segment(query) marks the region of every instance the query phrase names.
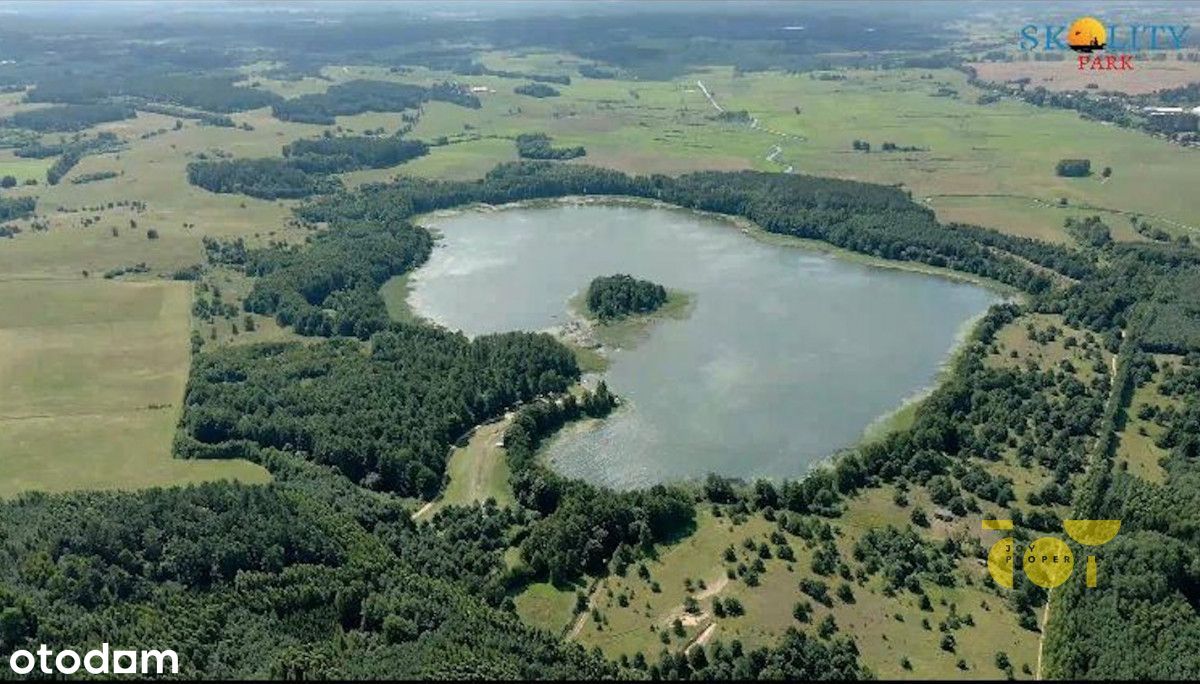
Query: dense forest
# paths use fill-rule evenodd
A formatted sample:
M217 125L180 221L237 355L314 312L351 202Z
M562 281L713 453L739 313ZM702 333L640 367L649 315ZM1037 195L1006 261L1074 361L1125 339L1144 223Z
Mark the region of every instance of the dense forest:
M428 153L428 146L420 141L405 140L397 136L387 137L361 136L329 136L311 140L298 140L284 147L283 154L290 164L308 173L320 174L345 172L365 168L384 168L397 165Z
M277 484L255 487L221 484L130 493L83 493L54 496L30 496L0 505L0 519L6 534L0 578L4 648L35 648L39 642L83 652L94 645L97 633L113 644L144 644L178 651L181 672L196 677L236 679L485 678L520 679L611 678L616 666L525 625L509 610L489 605L476 591L483 579L470 570L496 572L495 564L473 565L470 560L490 557L478 531L494 529L485 511L442 520L438 529L414 526L401 506L341 485L303 464L276 468ZM454 533L469 543L450 544L444 538ZM274 453L276 460L289 462L286 454Z
M39 79L36 86L26 94L27 101L92 105L104 102L111 98L134 97L148 103L170 104L202 110L206 112L226 113L239 112L271 105L281 100L279 96L267 91L233 85L237 75L166 73L144 67L108 76L102 79L84 79L76 77L55 77Z
M565 160L585 156L586 152L583 146L565 147L553 147L550 136L540 133L518 135L515 141L519 157L526 159L545 160Z
M112 104L88 104L86 105L59 105L18 112L3 120L3 125L33 130L39 132L70 132L79 131L101 123L133 118L137 115L133 108L124 105Z
M427 87L383 81L357 80L330 86L324 93L304 95L272 104L273 115L280 120L329 125L334 125L336 116L352 115L372 111L394 112L418 108L427 101L443 101L465 107L478 109L481 105L478 98L455 84L442 83Z
M556 89L544 83L535 82L515 87L512 92L520 95L524 95L536 98L546 98L559 96L560 92Z
M667 300L667 291L662 285L646 280L638 279L626 274L616 274L611 276L601 276L592 280L586 292L585 299L588 312L602 320L616 319L632 314L652 312L662 306Z
M284 146L282 158L224 159L195 161L188 164L187 171L189 183L216 193L238 193L262 199L301 198L334 191L341 183L331 175L366 168L383 168L396 165L427 154L429 148L424 142L405 140L398 136L339 136L327 135L316 139L301 139Z
M187 166L187 178L189 183L216 193L238 193L262 199L301 198L333 190L339 181L321 176L310 174L285 159L269 158L252 159L222 159L190 162Z
M1090 258L1062 247L971 226L939 225L930 210L914 203L905 192L897 188L795 174L774 174L759 172L701 172L677 176L631 176L615 171L580 165L560 165L547 162L524 162L499 165L478 181L432 181L405 177L393 183L368 185L355 192L321 198L298 210L300 217L313 222L359 218L386 221L400 220L414 214L476 202L493 204L566 195L626 195L658 200L689 208L745 216L770 232L826 241L837 246L883 258L917 262L969 272L1035 293L1048 290L1055 281L1045 270L1076 277L1093 269ZM1026 261L1044 268L1032 269Z
M30 216L35 211L37 201L35 197L0 197L0 222L5 222Z
M495 415L506 407L541 394L561 391L579 375L572 354L546 335L518 333L483 337L474 340L421 326L394 326L371 337L369 350L351 340L310 345L265 345L214 350L197 357L185 400L186 411L176 452L187 457L237 457L258 460L257 450L268 447L294 450L321 464L332 466L363 487L431 498L440 488L445 459L450 445L471 427Z

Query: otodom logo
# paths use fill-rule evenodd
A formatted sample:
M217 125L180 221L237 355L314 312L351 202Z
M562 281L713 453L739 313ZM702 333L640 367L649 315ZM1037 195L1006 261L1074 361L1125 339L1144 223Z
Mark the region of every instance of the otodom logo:
M1045 536L1019 548L1012 537L1007 537L997 542L991 547L988 557L988 569L993 579L1001 586L1012 589L1013 585L1015 562L1020 556L1025 574L1036 585L1049 589L1059 586L1069 578L1074 568L1075 560L1071 547L1057 537ZM1063 524L1065 531L1074 541L1085 546L1098 547L1108 543L1115 537L1120 528L1121 520L1065 520ZM1096 556L1088 554L1085 581L1089 589L1098 585L1098 566ZM984 530L1010 530L1014 527L1011 520L985 520L981 522Z
M1092 16L1083 16L1068 24L1028 24L1021 28L1019 46L1022 51L1073 51L1077 53L1077 66L1078 70L1103 71L1135 71L1134 61L1135 53L1166 50L1182 50L1185 46L1191 26L1170 24L1105 23Z

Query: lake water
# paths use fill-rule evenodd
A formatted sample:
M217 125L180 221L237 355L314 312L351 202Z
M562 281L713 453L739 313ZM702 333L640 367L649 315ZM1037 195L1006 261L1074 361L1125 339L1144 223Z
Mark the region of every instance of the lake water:
M518 329L540 330L566 322L568 300L598 275L627 273L694 294L694 310L688 319L655 322L647 338L633 348L613 351L606 381L627 404L593 429L565 431L547 447L551 465L564 474L620 488L702 476L709 472L746 478L802 476L816 462L858 441L871 423L932 384L967 322L1000 298L988 289L939 277L859 264L803 249L764 244L742 233L732 223L678 210L612 205L559 205L549 207L467 212L426 222L443 236L428 263L411 276L410 304L420 315L469 335Z

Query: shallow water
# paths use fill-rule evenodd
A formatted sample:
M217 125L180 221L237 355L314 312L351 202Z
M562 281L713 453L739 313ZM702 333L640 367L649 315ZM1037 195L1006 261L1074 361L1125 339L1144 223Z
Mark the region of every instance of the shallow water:
M561 205L549 207L467 212L427 222L443 235L429 262L412 276L409 303L418 314L470 335L515 329L540 330L566 321L568 300L597 275L623 272L694 294L694 310L688 319L656 321L646 339L631 349L613 350L606 380L627 404L594 429L566 431L548 446L548 459L559 472L619 488L702 476L709 472L742 478L801 476L817 461L859 440L868 425L932 383L964 324L1000 298L979 286L927 275L854 263L806 250L766 244L744 235L730 223L679 210L609 205Z

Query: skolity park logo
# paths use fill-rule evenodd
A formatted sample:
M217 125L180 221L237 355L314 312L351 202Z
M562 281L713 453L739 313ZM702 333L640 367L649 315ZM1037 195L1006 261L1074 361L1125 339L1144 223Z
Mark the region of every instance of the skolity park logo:
M1155 51L1172 50L1178 51L1185 48L1190 26L1185 24L1170 24L1104 23L1090 15L1076 19L1070 25L1056 24L1027 24L1019 31L1019 48L1023 51L1072 51L1077 53L1078 70L1101 71L1133 71L1135 54Z
M1059 586L1069 578L1074 568L1075 560L1072 549L1058 537L1044 536L1018 548L1014 538L1007 537L997 542L991 547L988 557L988 571L997 584L1009 589L1013 588L1015 560L1020 556L1025 574L1036 585L1049 589ZM1062 525L1070 538L1082 545L1090 547L1099 547L1114 539L1121 526L1121 520L1065 520ZM1086 568L1086 586L1090 588L1097 586L1098 572L1096 556L1088 554ZM1012 530L1014 523L1010 520L985 520L981 522L984 530Z

